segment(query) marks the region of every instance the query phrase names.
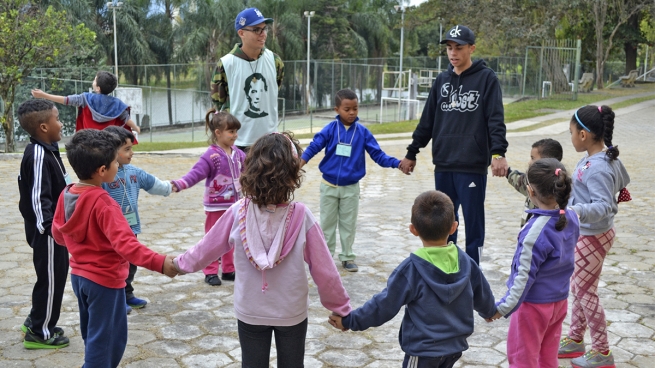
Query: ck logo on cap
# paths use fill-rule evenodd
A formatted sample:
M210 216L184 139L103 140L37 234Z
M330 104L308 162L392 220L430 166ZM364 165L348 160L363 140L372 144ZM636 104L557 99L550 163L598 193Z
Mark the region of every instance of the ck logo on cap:
M258 17L263 18L263 14L257 9L254 9L254 10Z
M242 26L244 26L246 22L246 18L245 17L241 17L239 20L239 24Z
M458 25L450 31L449 34L452 37L457 37L461 35L460 30Z

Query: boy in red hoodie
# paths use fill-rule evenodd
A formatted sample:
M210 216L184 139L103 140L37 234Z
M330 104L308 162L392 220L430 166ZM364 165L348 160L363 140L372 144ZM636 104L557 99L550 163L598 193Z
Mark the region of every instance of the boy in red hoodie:
M104 131L86 129L77 132L66 146L68 160L79 179L78 183L67 186L59 197L53 220L52 233L56 243L66 245L70 254L71 280L74 292L78 299L81 332L85 345L85 366L117 367L123 355L127 341L127 322L124 289L130 263L174 277L177 273L172 262L173 257L156 253L138 242L118 205L101 186L102 183L113 181L118 169L117 150L122 142L114 135Z

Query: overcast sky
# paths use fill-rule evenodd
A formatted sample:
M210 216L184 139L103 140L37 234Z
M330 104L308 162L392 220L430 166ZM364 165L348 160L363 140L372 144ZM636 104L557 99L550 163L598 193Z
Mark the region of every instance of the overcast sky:
M409 5L415 6L420 4L428 0L409 0Z

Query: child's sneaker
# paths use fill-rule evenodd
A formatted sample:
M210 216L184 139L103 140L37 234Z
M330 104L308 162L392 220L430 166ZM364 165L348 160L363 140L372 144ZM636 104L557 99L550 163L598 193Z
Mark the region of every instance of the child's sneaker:
M20 328L23 333L27 333L30 329L32 324L31 322L31 318L32 317L28 316L25 321L23 325L20 326ZM55 326L53 330L55 336L64 336L65 334L64 330L61 327Z
M213 286L220 286L222 283L218 275L206 275L205 278L205 282L210 285Z
M345 270L349 272L356 272L358 271L358 267L355 263L354 261L350 260L348 261L343 261L342 264Z
M30 349L57 349L67 347L70 343L68 337L56 335L49 339L45 340L33 333L28 329L23 342L25 348Z
M126 314L130 314L132 312L132 308L128 305L126 303Z
M235 272L231 272L227 273L222 273L221 278L223 280L230 281L234 281L235 279Z
M577 368L615 368L614 360L611 351L606 355L594 350L591 350L582 356L571 360L572 367Z
M134 297L133 297L126 300L126 304L130 307L134 309L139 309L144 307L147 305L147 301L145 300Z
M560 346L558 352L558 358L562 359L569 358L576 358L581 356L585 354L585 347L584 342L577 342L572 339L568 337L560 339Z

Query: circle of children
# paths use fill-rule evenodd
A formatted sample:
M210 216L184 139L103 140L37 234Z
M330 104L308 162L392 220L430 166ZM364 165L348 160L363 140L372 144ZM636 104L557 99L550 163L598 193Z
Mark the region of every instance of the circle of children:
M135 139L129 128L80 129L65 146L66 156L79 181L72 184L60 158L57 142L62 138L58 110L50 100L84 107L113 102L118 110L124 106L108 95L116 86L116 77L101 71L92 85L102 94L60 97L34 90L35 99L24 102L18 109L19 124L32 136L22 160L19 180L20 204L38 278L34 287L31 311L22 328L27 349L62 348L70 344L63 329L56 326L70 264L72 287L78 300L81 334L85 344L84 367L118 367L127 343L127 314L133 308L143 308L147 302L135 296L132 282L138 266L171 276L203 270L207 284L221 285L217 270L221 261L221 279L234 281L234 306L244 367L268 367L272 333L276 337L278 367L302 367L308 322L308 287L305 262L316 285L322 305L332 312L327 322L340 330L362 331L385 323L406 307L398 339L405 354L403 367L452 367L461 356L474 329L474 310L488 322L511 315L507 340L507 353L510 367L558 367L558 358L572 358L573 367L614 367L608 343L605 316L596 291L604 259L614 240L613 218L618 211L617 202L629 196L624 190L630 179L612 142L615 114L609 106L585 106L576 111L570 122L571 141L576 151L586 154L571 172L562 165L562 145L548 138L534 143L526 173L508 169L507 180L528 199L505 293L497 302L478 264L448 238L458 227L452 200L442 192L431 190L418 195L411 209L410 232L424 244L390 274L387 287L354 311L333 259L338 226L342 250L338 258L345 271L358 271L353 251L359 194L358 182L365 174L365 151L381 167L400 168L400 160L386 155L366 127L357 122L358 100L353 90L340 90L335 96L337 118L320 131L304 151L289 132L264 134L245 153L234 145L241 123L229 113L211 109L205 117L211 145L189 172L178 180L164 182L131 164ZM204 179L205 237L177 257L155 253L136 239L141 230L138 209L139 190L164 196L190 188ZM304 164L323 149L326 154L319 167L324 177L320 187L320 225L308 207L292 198L301 184ZM561 340L562 324L566 316L569 289L574 299L569 333ZM588 326L591 332L591 348L586 354L583 339Z

